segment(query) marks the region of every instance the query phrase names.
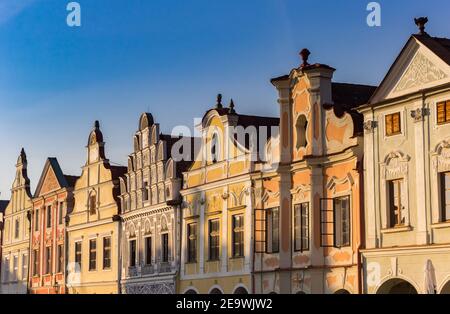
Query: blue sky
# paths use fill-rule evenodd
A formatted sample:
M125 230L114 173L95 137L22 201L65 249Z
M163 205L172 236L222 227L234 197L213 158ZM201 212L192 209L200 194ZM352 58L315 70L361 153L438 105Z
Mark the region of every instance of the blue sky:
M126 164L126 157L132 150L132 139L141 112L150 111L166 133L179 124L193 126L193 117L199 117L215 103L215 94L222 92L226 103L232 97L240 114L278 115L275 90L269 82L270 78L287 73L300 63L298 52L306 46L312 53L309 61L329 64L336 68L335 81L369 84L378 84L410 35L417 32L413 17L424 15L429 17L428 32L434 36L450 37L448 15L450 4L448 0L413 1L409 0L379 1L382 9L382 27L369 28L366 23L368 0L335 1L279 0L80 0L82 27L73 29L66 25L68 0L0 0L0 198L7 198L14 175L14 165L21 146L27 150L33 192L47 156L57 157L63 170L68 174L79 174L86 157L85 146L94 120L100 120L106 143L107 156L115 163Z

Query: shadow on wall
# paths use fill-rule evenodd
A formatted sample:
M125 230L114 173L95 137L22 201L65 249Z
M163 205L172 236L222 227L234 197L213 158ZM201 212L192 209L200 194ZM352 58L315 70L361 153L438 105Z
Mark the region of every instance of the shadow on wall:
M17 274L9 271L6 271L2 270L1 278L0 293L1 294L27 294L27 281L25 280L15 279L17 278Z

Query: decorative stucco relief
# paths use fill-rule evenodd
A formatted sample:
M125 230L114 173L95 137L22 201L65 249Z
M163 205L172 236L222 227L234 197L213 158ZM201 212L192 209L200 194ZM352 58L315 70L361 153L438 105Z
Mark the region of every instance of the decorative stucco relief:
M445 73L437 67L428 59L421 53L419 52L414 58L403 76L400 81L395 88L394 92L399 92L415 87L422 86L426 84L431 82L440 80L446 77Z

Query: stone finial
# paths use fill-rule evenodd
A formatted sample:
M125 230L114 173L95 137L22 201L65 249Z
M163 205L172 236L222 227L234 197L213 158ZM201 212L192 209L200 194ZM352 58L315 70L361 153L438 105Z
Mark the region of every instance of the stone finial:
M235 109L234 109L235 107L233 99L231 99L230 104L229 106L230 110L229 112L233 114L236 113Z
M309 57L311 53L308 49L304 48L305 49L302 49L300 53L299 53L301 57L303 62L301 66L302 67L308 66L309 65L308 60Z
M94 123L94 127L95 129L99 129L100 128L100 124L98 120L97 119Z
M223 108L222 101L222 94L218 94L217 97L217 101L216 108L221 109L219 108Z
M414 19L416 25L418 26L419 30L419 34L422 35L427 35L427 33L425 31L425 26L428 21L428 18L426 17L419 17Z

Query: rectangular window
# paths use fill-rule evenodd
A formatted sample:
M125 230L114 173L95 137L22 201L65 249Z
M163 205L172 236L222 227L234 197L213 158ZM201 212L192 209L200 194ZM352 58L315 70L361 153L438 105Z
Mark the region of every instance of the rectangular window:
M195 263L197 259L197 224L195 223L190 223L192 224L188 224L187 228L188 246L188 262L191 263Z
M132 240L130 241L129 242L129 266L131 267L135 267L136 265L136 240Z
M346 197L335 198L333 203L334 205L334 246L339 248L344 247L350 246L350 199L347 195Z
M45 274L50 274L51 272L51 263L52 255L51 248L50 246L45 248Z
M96 205L97 200L96 199L96 195L93 195L89 196L89 210L91 215L95 215L96 214L96 210L97 204Z
M243 257L244 255L244 219L243 215L235 215L233 216L232 217L232 244L233 242L232 251L232 256L235 257Z
M47 211L46 226L47 228L51 228L52 211L52 207L50 206L47 207Z
M16 239L20 238L19 237L20 231L20 221L18 217L15 221L14 237Z
M442 222L450 221L450 172L446 172L448 173L442 173L441 176L441 184L442 190L441 195L442 195L441 199L442 205L441 204L442 212Z
M89 242L89 270L91 271L96 270L97 262L97 239L91 239Z
M16 255L14 256L13 257L13 263L12 267L13 271L13 281L16 281L18 278L18 256Z
M26 280L28 276L28 255L26 254L22 254L22 272L21 276L22 280Z
M58 224L61 225L63 224L64 218L63 220L64 216L64 203L62 202L59 203L58 218Z
M294 208L294 247L295 251L305 251L309 250L309 203L304 203L300 204L296 204Z
M444 124L450 122L450 100L446 101L440 102L437 104L437 123L440 124Z
M152 263L152 237L148 237L146 238L145 239L145 257L146 265L151 265Z
M34 230L37 231L39 231L39 209L36 209L35 212Z
M209 247L209 260L213 261L218 260L219 260L220 254L220 223L219 219L215 219L213 220L209 220L208 226L209 230L209 235L208 239Z
M143 199L144 201L148 201L149 199L149 193L148 182L144 182L143 191Z
M63 273L64 271L64 251L62 243L57 246L57 273Z
M5 258L3 261L2 270L2 279L4 283L9 282L10 272L10 262L9 258Z
M396 135L401 133L401 119L400 112L396 112L398 113L389 114L385 116L385 121L386 135L389 136Z
M404 208L402 202L402 184L403 180L393 180L388 182L389 186L389 227L392 228L399 226L405 225L405 218L403 212Z
M75 242L75 261L76 265L75 266L75 270L78 272L80 272L82 268L82 242Z
M110 269L111 267L111 237L104 237L103 240L103 269Z
M169 260L169 248L168 233L166 233L161 235L161 244L162 262L167 263Z
M279 209L277 206L276 208L272 208L267 210L266 213L267 217L266 218L267 227L266 229L267 231L266 236L268 237L267 242L267 253L278 253L279 251Z
M39 261L39 250L33 250L33 276L38 276L39 274L39 266L40 268Z

